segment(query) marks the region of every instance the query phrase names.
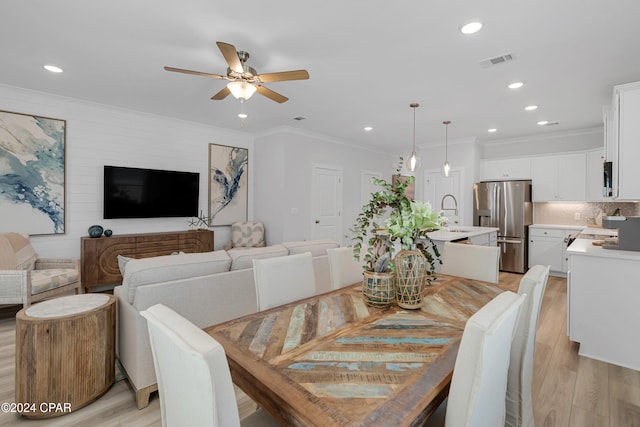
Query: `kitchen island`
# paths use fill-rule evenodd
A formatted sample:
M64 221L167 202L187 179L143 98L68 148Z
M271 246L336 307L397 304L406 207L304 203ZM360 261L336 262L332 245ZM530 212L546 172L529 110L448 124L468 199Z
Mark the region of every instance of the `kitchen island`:
M640 371L640 342L637 338L640 313L637 306L640 299L640 252L610 249L604 249L600 246L594 245L595 240L578 238L568 247L569 267L567 286L567 332L570 340L580 343L580 355Z
M486 246L497 246L497 236L498 228L490 227L464 226L452 226L428 233L428 235L434 242L441 256L442 254L445 242L452 242L467 243ZM440 272L440 264L436 263L436 272Z

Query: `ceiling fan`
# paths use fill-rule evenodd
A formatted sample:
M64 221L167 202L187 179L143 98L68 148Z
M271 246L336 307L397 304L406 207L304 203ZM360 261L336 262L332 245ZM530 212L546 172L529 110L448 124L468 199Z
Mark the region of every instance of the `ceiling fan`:
M249 53L242 51L236 51L235 46L227 43L218 41L216 43L228 65L226 76L221 75L196 71L165 66L164 69L169 71L209 77L231 81L210 99L215 100L223 100L231 93L236 99L247 100L256 92L270 99L279 103L287 102L288 98L262 85L261 83L267 83L292 80L301 80L308 79L310 74L305 70L299 70L279 72L263 74L258 74L255 69L247 65L246 62L249 58Z

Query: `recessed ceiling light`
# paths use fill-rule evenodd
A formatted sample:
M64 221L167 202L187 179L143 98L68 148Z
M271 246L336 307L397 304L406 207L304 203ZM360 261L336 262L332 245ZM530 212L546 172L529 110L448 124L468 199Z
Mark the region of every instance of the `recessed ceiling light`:
M368 132L373 130L374 129L370 126L367 126L363 128L364 130Z
M61 68L54 65L44 65L43 68L51 72L56 73L61 73L64 71Z
M530 105L525 107L525 110L529 111L533 111L537 109L538 107L538 105Z
M479 31L482 27L482 23L478 22L472 22L467 24L460 28L460 31L464 34L473 34Z
M510 89L516 89L520 88L525 84L522 82L514 82L508 85L509 90Z
M238 115L237 116L242 119L244 119L248 117L249 116L245 113L238 113Z
M538 122L537 121L537 125L544 126L549 124L549 121L547 120L543 120Z
M487 132L492 133L493 133L497 132L497 128L491 128L487 130Z

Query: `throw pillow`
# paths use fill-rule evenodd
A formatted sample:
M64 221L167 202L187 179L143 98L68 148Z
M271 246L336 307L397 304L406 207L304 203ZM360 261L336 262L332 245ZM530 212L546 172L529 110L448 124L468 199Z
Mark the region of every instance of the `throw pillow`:
M16 233L0 233L0 270L34 270L37 255L30 243L27 235Z
M117 256L118 266L122 276L124 277L126 265L133 258L120 255Z

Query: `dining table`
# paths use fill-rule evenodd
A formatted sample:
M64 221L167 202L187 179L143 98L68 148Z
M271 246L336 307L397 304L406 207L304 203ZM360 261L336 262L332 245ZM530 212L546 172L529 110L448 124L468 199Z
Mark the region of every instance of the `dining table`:
M415 426L423 424L447 396L462 334L468 318L501 292L511 290L508 286L439 274L427 288L421 308L412 310L404 309L395 304L382 308L373 307L366 304L360 283L256 313L206 328L206 332L224 347L234 383L283 426Z

